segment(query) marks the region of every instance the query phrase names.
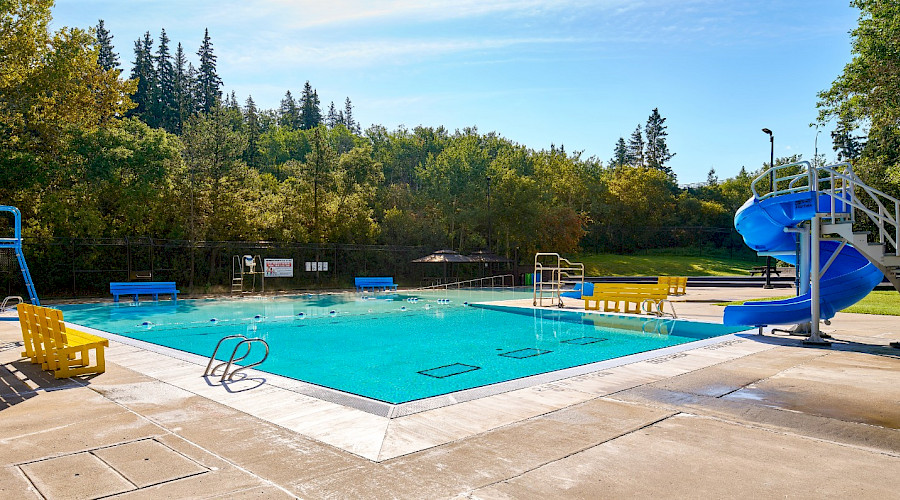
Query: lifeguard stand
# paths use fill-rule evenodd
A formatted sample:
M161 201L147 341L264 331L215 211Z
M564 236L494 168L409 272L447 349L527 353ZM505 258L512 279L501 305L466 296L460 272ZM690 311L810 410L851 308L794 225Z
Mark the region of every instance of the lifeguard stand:
M10 249L14 252L22 273L30 300L33 305L40 305L29 270L27 266L22 248L21 227L21 213L16 207L0 205L0 212L9 212L13 214L14 220L14 238L0 238L0 250Z
M256 279L260 275L261 285L261 291L264 292L264 269L259 255L254 256L252 255L235 255L233 258L233 271L232 294L239 293L237 294L255 293ZM250 280L250 289L245 288L247 278Z

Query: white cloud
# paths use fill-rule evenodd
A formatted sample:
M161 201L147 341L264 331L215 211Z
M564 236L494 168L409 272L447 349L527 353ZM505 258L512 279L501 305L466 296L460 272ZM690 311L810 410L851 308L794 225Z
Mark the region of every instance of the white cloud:
M575 38L536 38L525 38L464 39L460 38L437 40L387 40L359 41L316 45L301 43L286 45L261 55L256 49L240 55L233 63L244 65L256 65L262 63L276 63L280 65L291 65L352 67L388 64L406 64L424 59L432 59L449 54L478 51L496 51L516 46L577 43Z
M244 8L249 12L280 11L289 25L300 28L372 20L392 20L425 22L483 16L496 13L512 13L516 15L536 15L552 11L585 7L590 6L594 8L617 8L631 4L628 0L488 0L401 0L383 1L361 0L308 1L299 2L288 0L259 0Z

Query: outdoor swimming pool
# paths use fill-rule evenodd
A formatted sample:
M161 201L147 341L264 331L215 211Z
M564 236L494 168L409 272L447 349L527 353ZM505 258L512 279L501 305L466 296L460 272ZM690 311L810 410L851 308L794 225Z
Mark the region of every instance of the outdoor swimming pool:
M464 290L389 294L325 294L259 298L87 304L61 306L67 321L158 345L208 357L221 337L236 334L265 339L272 353L259 370L392 404L408 402L741 331L746 328L677 320L471 304L479 302L531 297L531 292ZM218 357L227 360L231 350L222 348Z

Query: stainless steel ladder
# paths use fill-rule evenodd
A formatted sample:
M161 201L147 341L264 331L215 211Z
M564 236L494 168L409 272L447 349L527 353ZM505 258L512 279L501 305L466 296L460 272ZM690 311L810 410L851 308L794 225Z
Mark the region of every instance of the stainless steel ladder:
M241 371L257 366L264 362L267 358L269 353L269 347L266 341L261 338L249 338L243 335L238 334L226 336L219 340L213 352L209 362L204 372L203 377L213 376L218 369L224 366L225 368L220 379L220 383L224 383L226 380L233 381L234 375ZM261 343L265 349L265 353L260 361L244 365L229 372L233 364L244 360L250 355L253 343ZM217 352L224 342L231 339L241 339L235 346L231 356L227 362L222 362L213 366L216 359ZM237 358L237 353L241 346L246 346L247 352Z

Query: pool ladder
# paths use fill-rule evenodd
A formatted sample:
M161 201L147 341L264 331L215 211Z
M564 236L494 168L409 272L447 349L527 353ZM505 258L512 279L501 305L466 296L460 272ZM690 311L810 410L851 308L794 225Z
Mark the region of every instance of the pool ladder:
M267 359L269 352L269 347L266 341L261 338L248 338L243 335L237 334L223 337L217 344L213 352L209 362L203 375L205 377L210 376L214 376L215 371L224 366L225 368L219 381L223 383L227 380L232 381L235 374L239 372L259 365ZM228 373L233 364L242 361L248 357L252 349L253 343L261 343L265 349L265 353L261 360L235 369ZM237 338L241 339L235 346L229 361L220 363L214 366L217 352L226 340ZM242 345L246 346L248 352L237 358L238 351Z

